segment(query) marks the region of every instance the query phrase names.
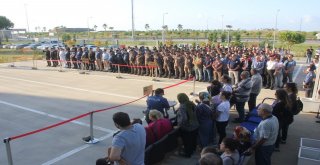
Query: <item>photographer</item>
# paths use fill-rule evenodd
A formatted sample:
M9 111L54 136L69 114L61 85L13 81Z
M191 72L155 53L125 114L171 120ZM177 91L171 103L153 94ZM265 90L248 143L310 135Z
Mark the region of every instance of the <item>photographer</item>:
M240 116L233 121L235 123L239 123L243 122L245 115L245 110L244 108L245 104L249 99L252 86L252 82L250 78L250 73L247 71L243 71L240 75L241 81L238 83L237 87L233 90L233 94L232 105L234 104L236 105L236 109L239 115Z

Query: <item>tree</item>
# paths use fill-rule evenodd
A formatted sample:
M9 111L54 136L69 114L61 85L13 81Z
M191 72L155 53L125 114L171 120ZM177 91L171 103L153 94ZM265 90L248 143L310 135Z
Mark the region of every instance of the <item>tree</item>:
M98 26L96 25L94 25L94 28L96 32Z
M149 31L150 27L149 24L145 24L145 27L146 31Z
M62 40L63 42L70 41L71 41L71 36L68 34L63 34L62 36Z
M236 30L233 34L235 38L236 43L237 42L241 42L241 36L240 32L237 31Z
M306 35L298 32L293 32L287 31L285 32L280 32L279 37L280 41L284 43L284 44L288 46L286 47L289 49L295 44L299 44L305 42L306 37L304 36Z
M220 37L221 38L221 42L225 42L226 38L226 34L224 33L222 33Z
M183 25L179 24L178 23L177 27L179 31L182 31L183 27Z
M211 33L210 32L208 39L210 42L217 42L218 37L218 33L215 31Z
M107 27L107 24L103 24L102 26L105 31L106 31Z
M103 24L102 26L104 30L104 35L105 35L107 27L107 24Z
M4 16L0 16L0 30L7 29L14 27L14 23L12 23L9 19Z

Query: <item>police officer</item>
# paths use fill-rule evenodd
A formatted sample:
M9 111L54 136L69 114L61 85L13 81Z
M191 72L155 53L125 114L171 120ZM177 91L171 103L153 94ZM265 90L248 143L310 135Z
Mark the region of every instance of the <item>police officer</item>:
M45 52L45 55L47 63L47 67L50 67L51 66L50 55L50 50L48 48L47 46L43 52Z

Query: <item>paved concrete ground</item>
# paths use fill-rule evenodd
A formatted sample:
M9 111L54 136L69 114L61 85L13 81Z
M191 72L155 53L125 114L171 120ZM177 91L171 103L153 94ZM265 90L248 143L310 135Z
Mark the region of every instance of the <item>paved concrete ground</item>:
M1 107L0 112L0 127L1 131L0 138L2 139L31 131L48 126L93 110L104 108L123 103L136 99L142 96L142 87L153 84L154 88L168 86L180 82L180 80L166 79L160 79L160 82L154 82L148 77L141 77L133 75L122 75L123 79L116 79L117 74L101 72L91 72L88 74L80 74L75 70L67 70L64 72L58 72L58 68L46 68L44 61L37 61L39 70L31 70L32 61L15 63L15 68L10 68L5 64L0 64L0 103ZM139 118L143 117L141 111L145 109L145 98L132 104L101 113L94 114L94 134L96 138L100 138L102 141L93 145L84 144L81 140L82 136L89 136L89 117L82 118L73 123L69 123L40 133L11 141L11 148L15 165L24 164L57 164L61 165L74 164L84 165L93 164L97 158L104 156L106 146L110 145L112 132L116 130L111 119L113 113L119 111L125 111L129 113L131 117ZM314 122L314 114L305 114L303 113L295 117L295 122L290 126L288 143L280 148L281 152L273 154L273 164L296 164L300 137L307 137L320 139L319 129L319 125ZM176 100L177 93L184 92L188 93L192 92L192 82L189 82L169 89L165 91L165 96L170 100ZM186 159L176 156L172 153L160 164L195 164L198 155L194 155L193 159ZM7 164L5 146L0 142L0 164ZM258 98L258 102L267 97L273 97L275 91L267 90L263 90L261 94ZM296 82L300 85L304 76L300 73L304 66L300 65L296 68ZM207 83L196 83L196 91L206 90ZM227 127L230 133L235 125L231 124ZM234 111L232 117L236 116Z

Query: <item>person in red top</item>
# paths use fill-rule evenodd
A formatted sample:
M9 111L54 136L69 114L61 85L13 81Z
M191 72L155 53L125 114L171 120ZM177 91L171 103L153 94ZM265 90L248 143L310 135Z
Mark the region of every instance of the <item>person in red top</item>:
M146 131L146 146L147 146L154 143L159 140L173 130L173 127L169 119L163 118L163 116L161 112L157 110L151 110L149 113L149 118L152 122L147 125L149 126L145 127Z

